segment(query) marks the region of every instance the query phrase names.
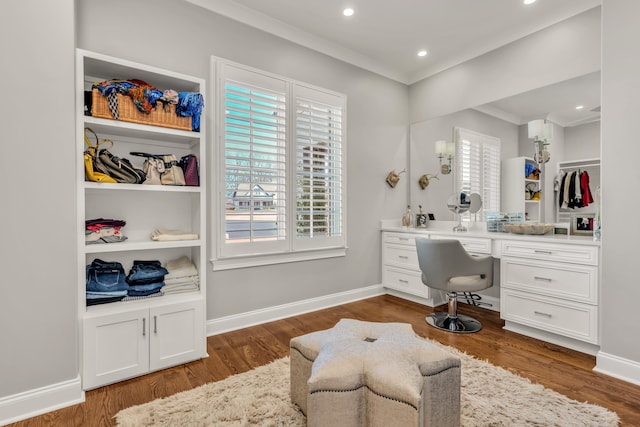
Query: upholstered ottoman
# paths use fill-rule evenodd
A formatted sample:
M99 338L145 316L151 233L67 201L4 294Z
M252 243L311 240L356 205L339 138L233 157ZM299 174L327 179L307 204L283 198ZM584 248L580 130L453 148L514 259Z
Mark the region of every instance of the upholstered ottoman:
M307 425L311 427L390 426L433 426L442 427L460 425L460 360L417 336L409 324L366 322L349 319L341 319L334 328L293 338L290 343L291 394L292 402L300 407L307 417Z

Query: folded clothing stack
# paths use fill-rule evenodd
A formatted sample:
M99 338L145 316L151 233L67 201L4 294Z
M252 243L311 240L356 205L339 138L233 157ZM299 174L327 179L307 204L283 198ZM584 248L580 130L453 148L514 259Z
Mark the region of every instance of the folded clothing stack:
M96 258L91 264L86 266L86 300L87 306L108 303L122 300L128 294L128 287L124 270L122 266L119 262L106 262Z
M169 274L165 275L165 287L163 290L163 294L171 294L195 291L199 290L199 275L197 269L189 258L185 256L178 259L169 261L165 264Z
M165 285L164 281L165 275L169 273L157 260L147 261L134 260L133 265L126 279L128 286L127 290L128 296L135 297L149 296L160 292Z
M121 228L126 225L126 222L122 220L98 218L85 221L85 240L86 244L110 243L121 242L128 238L122 233Z
M168 241L191 240L197 240L198 236L197 234L181 230L173 229L164 229L160 228L154 230L151 235L151 239L155 241Z

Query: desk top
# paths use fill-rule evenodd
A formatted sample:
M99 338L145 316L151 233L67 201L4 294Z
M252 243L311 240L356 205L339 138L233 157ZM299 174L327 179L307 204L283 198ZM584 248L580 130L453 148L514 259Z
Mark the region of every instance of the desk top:
M561 234L531 235L517 234L502 232L490 232L486 231L486 223L482 222L473 223L463 223L467 228L468 232L453 232L453 227L457 225L457 221L430 221L426 228L406 227L399 226L399 221L393 220L381 220L381 231L417 234L452 236L459 238L467 237L470 238L482 238L494 240L524 240L530 242L575 244L589 246L600 246L600 241L594 241L592 236L560 235Z

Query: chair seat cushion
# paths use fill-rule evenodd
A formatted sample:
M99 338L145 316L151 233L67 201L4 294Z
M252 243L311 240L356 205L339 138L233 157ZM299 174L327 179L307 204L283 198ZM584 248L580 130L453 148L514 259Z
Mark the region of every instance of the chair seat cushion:
M453 277L449 279L448 286L446 290L449 292L473 292L482 290L487 288L492 285L485 276L477 275L472 275L470 276L459 276Z

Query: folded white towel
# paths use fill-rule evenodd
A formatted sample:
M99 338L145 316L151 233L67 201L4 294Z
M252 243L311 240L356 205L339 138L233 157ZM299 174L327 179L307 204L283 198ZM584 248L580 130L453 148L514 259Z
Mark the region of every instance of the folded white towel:
M198 234L176 229L155 229L151 235L151 239L155 241L165 241L188 240L198 240Z
M169 273L165 276L165 280L169 279L186 278L184 277L198 276L198 272L195 266L192 262L186 255L182 257L174 260L166 261L165 267Z

